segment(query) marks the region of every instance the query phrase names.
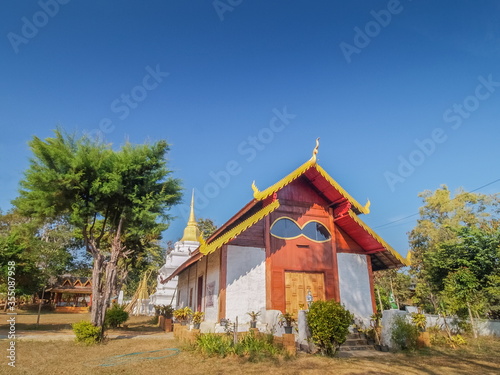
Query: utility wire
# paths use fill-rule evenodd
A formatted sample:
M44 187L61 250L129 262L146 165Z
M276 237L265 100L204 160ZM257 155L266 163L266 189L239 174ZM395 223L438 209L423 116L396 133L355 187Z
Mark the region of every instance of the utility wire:
M402 218L395 220L389 222L375 227L373 229L381 228L394 223L413 217L419 215L419 212L412 214ZM470 192L474 192L488 186L500 181L500 178L486 184L479 187L470 191Z

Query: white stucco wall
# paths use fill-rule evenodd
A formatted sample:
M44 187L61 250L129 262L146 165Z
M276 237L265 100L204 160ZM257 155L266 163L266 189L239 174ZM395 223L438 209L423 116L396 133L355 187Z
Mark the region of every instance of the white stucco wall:
M188 274L187 272L182 272L178 277L177 291L178 297L176 294L175 301L178 301L178 306L177 304L176 308L180 308L186 306L187 306L188 300L188 276L187 278Z
M226 310L226 317L232 321L238 316L239 322L245 322L250 319L247 313L251 311L261 311L266 305L265 249L261 248L235 246L229 245L227 249Z
M219 284L220 254L218 250L217 252L210 254L206 257L208 261L207 269L206 282L206 287L204 293L204 297L205 317L205 321L210 322L218 322L218 308L219 300L218 302ZM212 305L213 306L209 306L208 299L209 298L207 294L209 286L213 286Z
M369 324L369 319L373 312L368 268L366 255L345 253L337 253L338 264L339 280L340 298L341 302L350 312L354 314L356 318L361 319L367 324Z

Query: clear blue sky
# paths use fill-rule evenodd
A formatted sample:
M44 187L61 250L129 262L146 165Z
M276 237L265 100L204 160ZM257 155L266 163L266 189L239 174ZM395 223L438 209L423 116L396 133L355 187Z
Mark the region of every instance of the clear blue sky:
M93 1L43 0L5 3L0 16L0 124L1 210L8 210L31 154L26 143L34 136L45 138L59 125L67 130L92 131L102 126L106 140L118 146L128 139L134 143L165 138L171 145L170 166L187 191L186 204L192 187L200 192L197 216L210 217L220 226L252 198L251 180L262 190L309 159L316 137L321 137L319 162L360 204L370 197L372 213L362 218L374 228L418 212L421 201L417 193L447 184L452 191L462 186L469 191L499 179L500 91L500 4L496 1L254 1L247 0L193 1ZM416 215L375 230L403 255L407 253L407 232L416 224ZM184 206L171 210L177 218L166 233L166 239L178 240L185 225ZM229 167L233 175L215 185L213 176ZM500 181L479 190L491 194L499 191Z

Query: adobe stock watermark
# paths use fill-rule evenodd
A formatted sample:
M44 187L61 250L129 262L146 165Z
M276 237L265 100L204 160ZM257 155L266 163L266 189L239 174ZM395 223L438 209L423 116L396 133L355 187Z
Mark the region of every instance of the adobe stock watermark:
M146 73L140 82L129 91L127 93L123 93L117 98L110 102L110 110L118 119L123 121L130 115L131 111L137 108L148 96L148 92L155 90L171 73L161 71L160 64L155 64L157 65L153 68L149 65L145 67ZM108 134L112 132L116 129L115 120L109 117L103 117L99 122L98 128L92 130L87 134L91 137L102 138L103 134Z
M30 40L37 36L40 30L48 24L49 20L57 15L60 9L60 5L67 5L71 0L41 0L37 2L41 9L35 12L30 18L26 17L21 18L22 26L21 24L20 34L9 32L7 37L15 53L19 53L19 47L23 44L28 44Z
M233 12L236 7L240 5L243 1L244 0L213 0L212 4L221 22L224 21L224 13L229 12Z
M421 166L429 156L430 157L437 149L438 145L444 143L448 138L445 128L439 127L433 129L429 137L422 140L414 139L415 147L405 158L402 154L398 156L398 166L395 172L389 171L384 171L384 176L389 187L393 193L396 189L396 185L404 183L415 171L417 167ZM442 118L444 122L450 124L451 130L456 130L460 128L465 120L470 118L471 114L479 109L481 102L490 98L500 86L500 82L494 80L491 73L487 78L480 76L477 79L479 83L476 87L473 94L464 98L461 103L455 103L449 108L444 111Z
M214 171L213 170L208 173L210 180L206 182L201 189L195 188L195 206L197 210L201 210L207 207L212 199L216 198L222 191L228 187L232 179L242 173L245 163L250 163L264 150L271 144L278 134L285 130L290 125L292 120L296 118L296 114L289 113L286 106L281 110L274 108L272 111L272 116L267 126L263 127L255 134L249 136L237 145L236 150L238 154L244 160L232 159L226 162L224 166L218 170ZM183 217L187 220L189 213L189 207L186 205L179 208Z
M405 9L399 0L389 0L386 6L386 9L382 9L378 11L372 10L370 12L372 19L365 24L363 28L357 27L359 26L354 27L354 35L352 44L342 41L339 46L348 64L351 63L353 54L358 54L371 43L371 41L379 35L383 29L387 27L391 22L394 16L399 14Z

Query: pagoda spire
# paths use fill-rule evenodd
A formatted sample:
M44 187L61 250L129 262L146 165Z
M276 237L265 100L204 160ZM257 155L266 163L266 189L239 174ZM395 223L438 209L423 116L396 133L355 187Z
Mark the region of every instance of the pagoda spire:
M192 195L192 196L190 208L190 214L186 228L184 229L184 233L182 238L181 240L182 242L187 241L191 241L198 242L199 236L200 236L200 232L195 218L194 209L194 190L193 188Z

